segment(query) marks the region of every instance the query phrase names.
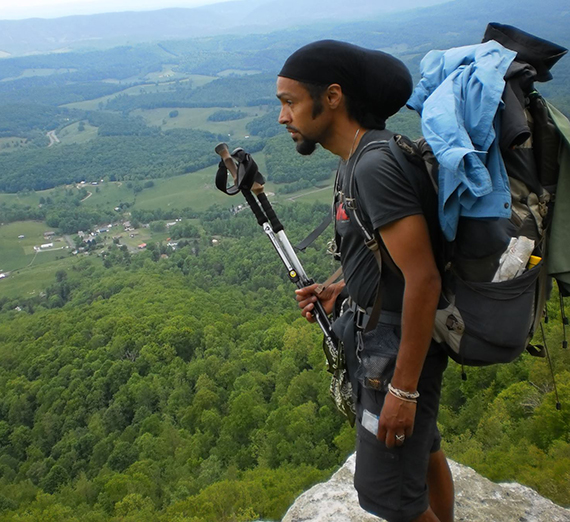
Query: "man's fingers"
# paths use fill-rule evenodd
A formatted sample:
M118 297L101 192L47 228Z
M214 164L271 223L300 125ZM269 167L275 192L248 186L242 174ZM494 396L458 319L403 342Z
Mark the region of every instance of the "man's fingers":
M315 305L319 298L314 293L319 285L317 283L295 290L295 298L298 303L299 308L301 308L302 312L302 316L306 318L311 323L315 322L316 320L313 314Z
M395 434L392 430L388 430L386 434L385 443L387 448L392 448L394 447L396 443L395 438Z
M299 306L301 309L301 315L306 318L309 322L315 322L315 319L313 315L314 305L310 300L307 300L299 302Z
M318 298L315 295L311 294L307 295L305 294L297 294L295 297L300 306L303 303L307 304L316 302Z
M395 436L395 445L397 446L401 446L404 444L406 437L407 436L403 433L396 433Z
M319 285L315 283L315 284L310 285L305 287L296 289L295 292L298 295L313 295L315 291Z
M302 315L305 316L310 312L311 316L314 308L314 304L310 302L305 302L303 303L299 303L299 306L302 310Z
M377 439L383 442L385 442L386 441L387 433L386 429L380 422L378 426Z
M383 432L379 429L378 435L378 439L382 441L386 444L386 447L390 449L394 447L398 447L403 445L407 437L407 435L402 432L398 432L390 430Z

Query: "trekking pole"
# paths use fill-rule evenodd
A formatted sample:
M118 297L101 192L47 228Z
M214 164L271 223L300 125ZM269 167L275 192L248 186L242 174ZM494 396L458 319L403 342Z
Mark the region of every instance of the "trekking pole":
M222 159L216 178L216 185L218 189L230 195L242 193L260 225L271 242L287 270L290 279L299 289L309 286L315 282L308 277L289 240L272 206L263 190L264 180L251 156L241 149L237 149L230 155L227 144L221 143L216 146L215 151ZM324 340L333 358L326 357L330 368L336 369L335 359L338 349L335 335L332 329L330 321L320 301L316 301L313 314L324 335ZM227 188L227 171L231 174L234 181L234 187Z

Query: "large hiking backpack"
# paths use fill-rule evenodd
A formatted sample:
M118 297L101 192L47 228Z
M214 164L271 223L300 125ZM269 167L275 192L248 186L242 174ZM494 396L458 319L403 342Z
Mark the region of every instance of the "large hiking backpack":
M538 187L538 193L516 178L510 177L512 201L512 214L510 218L489 220L460 218L456 240L446 243L444 255L444 271L442 275L442 298L436 314L433 336L435 340L444 344L452 358L463 365L474 366L511 362L527 349L534 353L529 343L540 322L550 287L550 280L546 268L548 233L553 208L552 199L556 186L556 176L549 172L550 192L543 187L539 179L535 180L534 187ZM437 192L437 161L426 141L422 138L413 142L402 136L395 136L389 143L390 150L404 172L412 176L411 169L421 169L431 180ZM510 238L527 238L533 241L532 255L528 255L520 274L501 281L492 281L501 267L501 258L507 258ZM356 205L351 213L380 265L396 271L377 232L367 229ZM535 134L549 134L548 140L562 145L562 137L550 118L547 106L537 92L533 97L540 102L534 104L535 122L542 118L547 124L539 130L535 126ZM361 155L386 142L371 142L361 150L354 164L356 165ZM348 198L355 198L354 167L350 176Z
M530 130L526 140L515 147L502 149L501 153L508 176L511 195L511 214L509 218L482 219L463 217L459 219L455 239L445 244L442 280L442 298L436 314L433 338L446 346L451 357L462 365L475 366L511 362L527 349L536 354L529 344L541 320L550 288L546 259L549 254L549 227L552 221L554 199L560 168L559 157L569 138L563 135L561 122L570 127L568 120L545 101L530 82L526 91L522 93L520 111ZM412 142L400 135L389 141L390 150L404 172L411 174L410 169L422 169L438 191L438 163L428 143L423 138ZM367 245L374 253L379 265L396 271L377 231L368 230L356 204L350 212L361 229ZM543 41L514 28L492 23L487 32L494 36L504 34L507 45L511 40L519 46ZM350 174L348 198L356 198L354 168L363 153L375 147L385 146L385 142L371 142L361 149ZM562 277L559 283L561 295L568 295L568 285ZM371 315L378 316L381 307L378 296Z

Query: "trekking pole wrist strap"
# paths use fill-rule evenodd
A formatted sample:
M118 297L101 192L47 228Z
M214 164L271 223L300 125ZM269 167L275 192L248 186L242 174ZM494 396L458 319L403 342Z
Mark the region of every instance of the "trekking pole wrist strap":
M339 281L339 280L342 276L342 267L340 267L323 283L318 285L316 288L314 293L318 296L319 295L328 287L333 284Z

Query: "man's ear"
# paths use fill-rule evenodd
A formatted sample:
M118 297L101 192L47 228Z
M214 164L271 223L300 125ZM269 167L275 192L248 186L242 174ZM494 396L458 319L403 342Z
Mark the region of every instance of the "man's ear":
M330 109L337 109L340 105L343 99L343 94L342 87L338 84L335 83L328 86L325 95L325 99Z

